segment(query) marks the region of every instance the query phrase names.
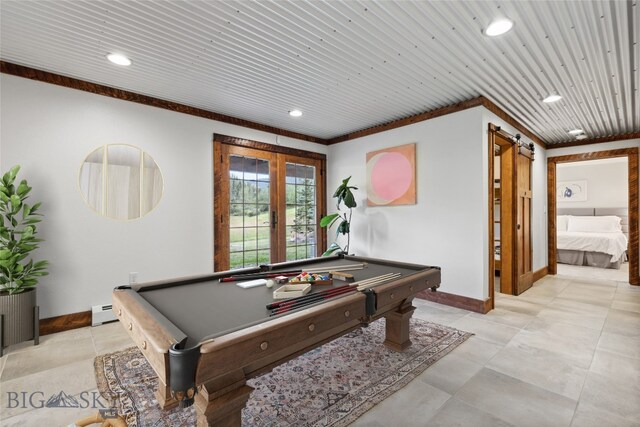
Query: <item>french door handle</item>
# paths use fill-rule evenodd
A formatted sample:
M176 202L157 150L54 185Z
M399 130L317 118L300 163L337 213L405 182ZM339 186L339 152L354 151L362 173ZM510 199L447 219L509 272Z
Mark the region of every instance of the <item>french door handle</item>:
M275 229L277 224L277 215L276 211L272 211L271 214L271 224L273 229Z

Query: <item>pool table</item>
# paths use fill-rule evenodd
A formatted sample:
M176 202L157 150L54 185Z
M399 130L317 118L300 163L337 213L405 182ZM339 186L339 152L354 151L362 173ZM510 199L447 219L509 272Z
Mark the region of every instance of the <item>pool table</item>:
M410 345L409 322L414 310L412 300L417 293L429 289L435 291L441 280L440 267L435 267L353 256L338 255L216 273L208 275L117 287L113 293L113 311L155 371L159 379L156 395L159 405L165 409L177 405L188 406L195 402L198 426L240 426L241 412L253 389L246 384L247 379L265 372L282 363L381 317L386 317L385 345L400 352ZM391 273L401 273L399 277L367 290L347 293L285 313L273 316L266 306L273 301L273 289L263 286L243 289L232 282L221 282L221 278L239 274L331 268L363 263L364 268L347 272L359 281ZM311 292L319 292L330 287L344 286L345 282L335 281L329 285L314 285Z

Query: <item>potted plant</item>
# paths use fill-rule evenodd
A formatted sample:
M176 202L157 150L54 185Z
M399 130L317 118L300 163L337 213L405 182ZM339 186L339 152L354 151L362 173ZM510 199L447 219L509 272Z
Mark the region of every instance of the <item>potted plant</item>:
M46 275L47 261L34 262L30 257L31 252L38 248L38 244L42 239L37 238L37 225L41 220L39 211L40 203L30 205L25 202L31 190L25 179L16 186L15 181L21 166L15 166L5 173L0 181L0 325L0 356L2 352L2 348L25 340L34 339L36 346L38 338L38 313L35 288L39 277Z
M348 185L351 176L342 181L332 196L337 199L337 208L339 212L324 216L320 222L320 227L330 227L338 221L340 221L336 233L336 239L340 234L348 236L346 245L343 249L335 240L322 255L327 256L336 253L349 253L350 237L350 227L352 215L352 210L358 205L352 191L358 189L357 187ZM348 217L347 212L341 213L341 203L343 203L348 210Z

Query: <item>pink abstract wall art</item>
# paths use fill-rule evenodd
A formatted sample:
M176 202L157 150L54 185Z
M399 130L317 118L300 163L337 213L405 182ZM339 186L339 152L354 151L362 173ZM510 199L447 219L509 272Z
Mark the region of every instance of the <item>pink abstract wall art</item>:
M367 167L366 173L367 193L367 206L386 206L416 204L415 159L415 144L408 144L367 153L366 157Z

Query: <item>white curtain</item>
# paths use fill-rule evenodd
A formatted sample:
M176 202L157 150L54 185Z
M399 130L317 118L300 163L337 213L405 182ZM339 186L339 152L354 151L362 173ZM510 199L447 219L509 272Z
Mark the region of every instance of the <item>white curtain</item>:
M108 217L121 220L134 219L140 217L140 168L138 167L115 165L109 164L107 174L107 188L106 213Z
M100 163L85 162L81 168L80 179L80 189L88 205L100 213L102 212L102 177L103 165Z

